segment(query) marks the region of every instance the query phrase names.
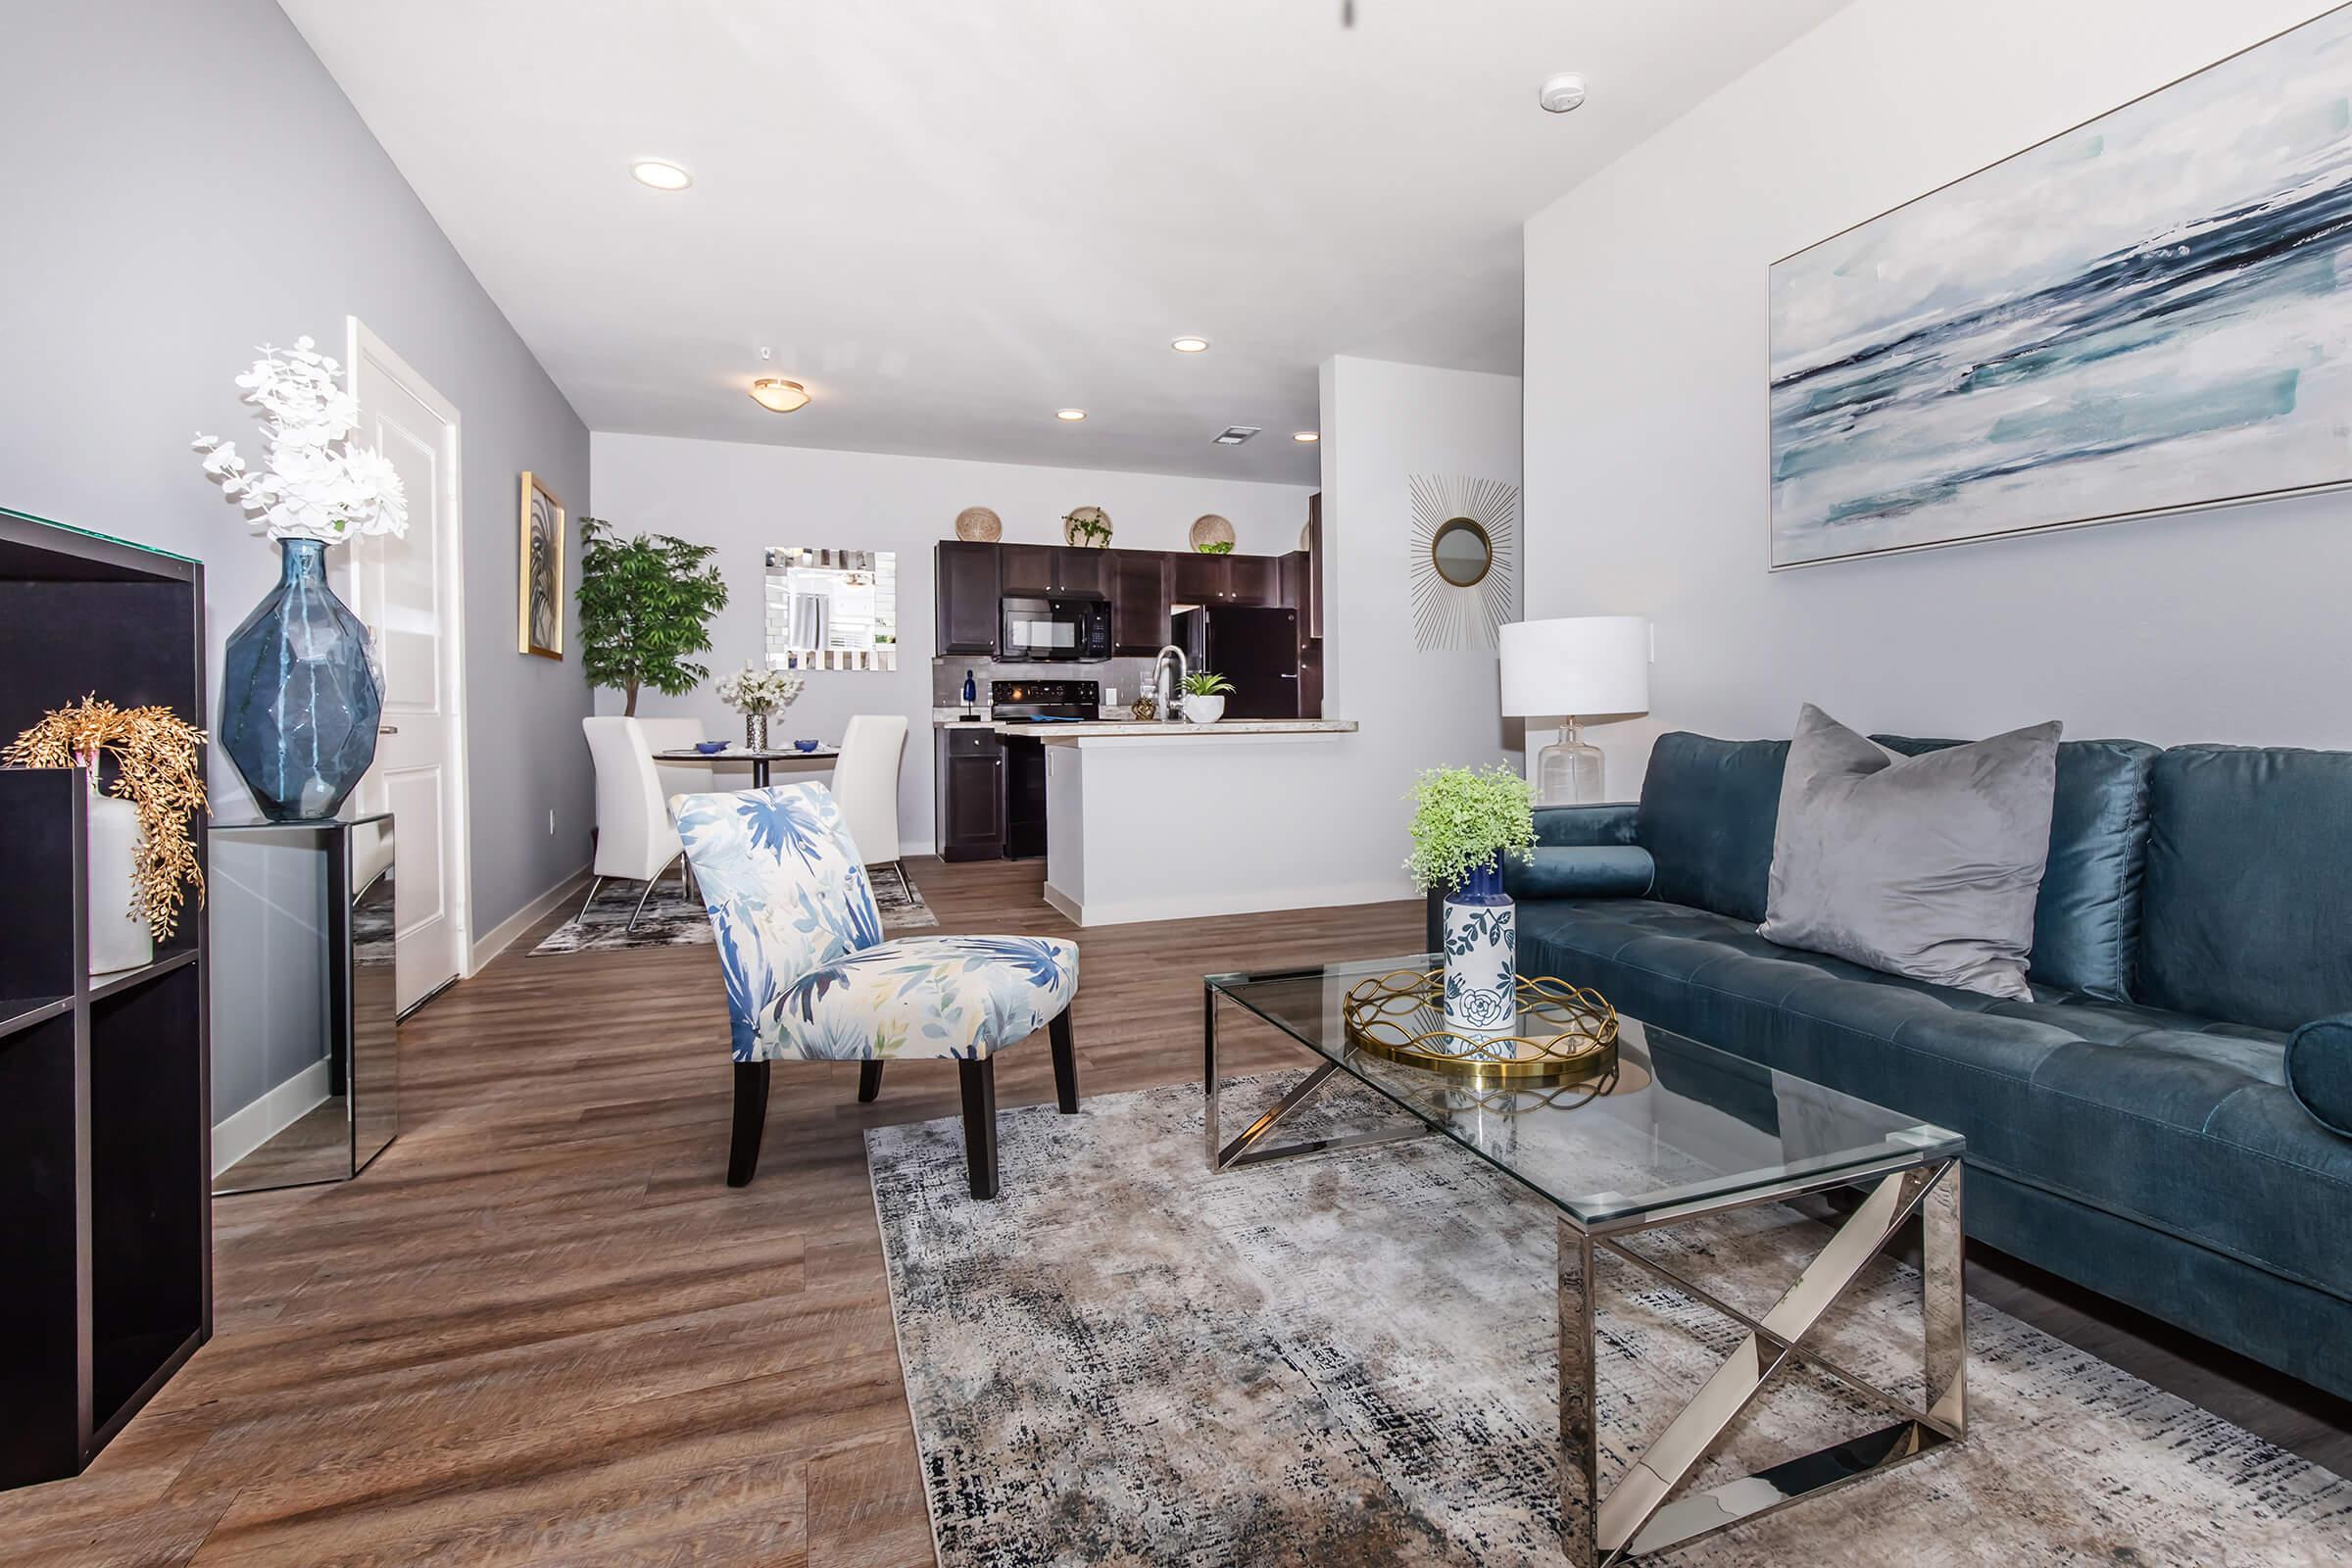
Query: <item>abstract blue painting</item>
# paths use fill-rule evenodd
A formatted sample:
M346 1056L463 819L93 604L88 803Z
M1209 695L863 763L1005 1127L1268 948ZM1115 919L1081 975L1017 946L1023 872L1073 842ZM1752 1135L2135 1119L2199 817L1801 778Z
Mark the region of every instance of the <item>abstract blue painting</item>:
M1770 275L1771 566L1778 568L2352 483L2352 7L2344 7L1773 265Z

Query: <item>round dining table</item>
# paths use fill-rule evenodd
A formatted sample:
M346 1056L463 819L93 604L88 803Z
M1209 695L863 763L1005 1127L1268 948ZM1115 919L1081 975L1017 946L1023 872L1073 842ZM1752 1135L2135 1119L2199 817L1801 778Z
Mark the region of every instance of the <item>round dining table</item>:
M840 748L824 744L806 750L793 747L755 749L731 745L724 750L709 754L692 748L665 750L652 754L652 760L664 764L692 764L752 763L754 788L769 787L771 763L779 762L808 761L828 761L839 758Z

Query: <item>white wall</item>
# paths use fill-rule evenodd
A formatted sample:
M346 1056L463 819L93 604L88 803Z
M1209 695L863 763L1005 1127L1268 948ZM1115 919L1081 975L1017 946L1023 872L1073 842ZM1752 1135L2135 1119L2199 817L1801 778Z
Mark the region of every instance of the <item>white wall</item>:
M760 657L765 548L785 545L897 551L902 666L897 672L811 671L804 694L777 727L782 735L839 739L848 717L857 712L905 713L910 725L899 798L903 849L927 854L934 843L931 659L934 647L933 545L954 535L955 517L966 507L982 504L1000 513L1005 542L1059 543L1062 515L1081 505L1100 505L1111 515L1115 547L1181 550L1192 522L1205 512L1223 514L1234 523L1240 553L1277 555L1297 549L1312 487L1023 466L598 432L591 440L597 514L628 532L657 531L718 547L731 598L711 626L714 648L704 660L715 677ZM640 714L689 713L708 719L713 737L739 734L741 722L706 686L685 698L640 693ZM599 692L599 711L619 712L620 693ZM985 660L974 661L982 688L991 676Z
M2318 0L1859 0L1530 220L1526 228L1529 615L1641 612L1657 623L1651 717L1592 730L1609 756L1611 795L1635 795L1650 739L1666 728L1785 737L1802 700L1865 728L1973 736L2057 716L2072 735L2351 746L2352 619L2341 607L2352 564L2352 500L2325 496L1767 574L1766 274L1771 262L2320 13Z
M1409 477L1415 473L1456 474L1521 483L1521 383L1516 377L1337 357L1320 368L1326 606L1326 714L1358 720L1360 732L1337 751L1331 776L1313 784L1331 800L1350 856L1391 877L1397 897L1411 892L1400 871L1410 811L1404 798L1416 772L1429 767L1517 761L1517 723L1499 717L1495 656L1492 650L1415 651L1410 607L1412 542Z

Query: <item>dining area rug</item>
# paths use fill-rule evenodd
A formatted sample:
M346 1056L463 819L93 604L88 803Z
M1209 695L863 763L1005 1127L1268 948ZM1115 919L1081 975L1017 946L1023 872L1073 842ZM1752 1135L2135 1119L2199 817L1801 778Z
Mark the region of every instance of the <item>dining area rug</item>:
M608 882L580 912L548 934L531 951L531 956L709 944L714 940L709 914L701 902L684 897L674 872L660 882L631 926L630 919L645 886L635 882ZM910 882L904 883L894 874L883 874L871 882L884 932L902 932L938 926L937 916Z
M939 1556L944 1568L1033 1568L1063 1564L1557 1564L1556 1218L1546 1204L1441 1137L1209 1174L1197 1085L1088 1099L1074 1117L1038 1105L1000 1114L1001 1197L969 1199L957 1120L872 1128L864 1134L900 1352ZM2352 1563L2352 1484L1982 1302L1971 1300L1968 1441L1669 1553L1677 1568L1979 1564L2293 1565ZM1610 1486L1743 1336L1739 1326L1621 1260L1603 1261L1597 1290L1601 1484ZM1792 1209L1771 1204L1637 1237L1642 1250L1756 1316L1793 1280L1830 1232ZM1709 1486L1883 1426L1886 1416L1824 1376L1800 1370L1769 1382L1695 1480ZM1884 1259L1819 1328L1817 1349L1900 1396L1919 1398L1919 1280L1903 1263ZM1324 1115L1361 1121L1381 1103L1357 1088L1325 1095ZM1262 1077L1228 1087L1234 1104L1272 1099L1290 1080ZM1285 1124L1312 1137L1311 1106Z

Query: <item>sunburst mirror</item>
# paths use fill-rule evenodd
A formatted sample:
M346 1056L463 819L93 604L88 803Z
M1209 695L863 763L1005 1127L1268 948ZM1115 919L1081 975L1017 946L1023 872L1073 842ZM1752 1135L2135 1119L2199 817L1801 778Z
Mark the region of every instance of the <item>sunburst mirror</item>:
M1410 479L1412 512L1411 602L1416 649L1423 651L1494 647L1499 625L1516 616L1516 522L1518 487L1501 481L1447 475L1413 475Z

